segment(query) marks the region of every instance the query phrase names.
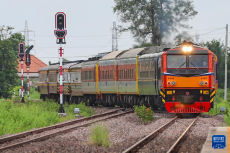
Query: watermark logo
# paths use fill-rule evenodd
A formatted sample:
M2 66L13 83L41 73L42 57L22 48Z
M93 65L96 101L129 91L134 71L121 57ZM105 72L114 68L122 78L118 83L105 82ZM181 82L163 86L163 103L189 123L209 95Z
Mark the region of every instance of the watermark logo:
M212 138L212 148L215 149L224 149L226 146L226 139L225 135L213 135Z

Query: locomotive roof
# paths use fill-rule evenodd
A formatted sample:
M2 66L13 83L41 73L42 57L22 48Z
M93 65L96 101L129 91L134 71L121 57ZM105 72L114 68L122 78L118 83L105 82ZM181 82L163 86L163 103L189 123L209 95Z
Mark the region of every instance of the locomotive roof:
M70 69L79 68L81 68L83 63L80 63L70 66Z
M148 54L152 54L161 52L165 49L164 48L175 46L176 45L164 45L160 46L156 46L148 47L139 48L131 49L127 51L122 54L120 54L120 57L118 54L118 59L125 58L130 58L137 57L139 55Z
M165 52L160 52L158 53L154 53L141 55L139 58L146 58L153 57L157 57L163 54Z
M191 45L193 46L193 50L188 54L208 54L209 53L209 49L196 45ZM182 49L183 45L178 45L180 46L177 46L168 50L167 52L168 56L170 54L184 54L183 50Z
M77 64L77 62L73 63L70 63L63 65L63 69L69 69L70 67L71 66Z
M101 60L115 59L119 54L123 52L123 50L119 50L121 51L114 51L107 54L100 59Z
M94 65L99 61L86 61L88 62L83 62L82 65L82 67L88 65Z
M53 70L57 70L59 66L59 64L55 64L57 65L51 65L44 67L38 70L41 71Z
M137 57L137 55L138 55L147 48L145 47L143 48L139 48L131 49L125 52L118 57L118 59L124 58L128 58Z

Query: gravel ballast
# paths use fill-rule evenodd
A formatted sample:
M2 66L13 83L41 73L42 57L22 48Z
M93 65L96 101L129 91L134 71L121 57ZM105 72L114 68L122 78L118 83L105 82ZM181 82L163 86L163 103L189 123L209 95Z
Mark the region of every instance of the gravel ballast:
M110 135L111 146L108 148L93 145L90 136L90 127L82 127L67 133L53 137L44 141L31 143L14 149L3 151L8 153L23 152L86 152L99 152L97 153L106 152L121 152L123 151L158 128L163 125L174 117L175 117L175 114L169 114L155 113L156 118L152 121L146 124L142 124L141 119L137 117L135 113L131 113L123 116L104 121L102 124L108 128ZM179 152L193 152L195 149L195 152L200 152L202 146L207 136L209 127L220 126L220 124L224 124L221 116L216 117L215 115L214 117L207 115L201 116L191 128L188 132L186 139L178 149ZM139 152L165 152L173 144L175 139L186 129L186 125L189 125L193 119L181 119L177 121L167 128L167 132L164 135L164 132L157 135L157 137L148 144L143 147Z

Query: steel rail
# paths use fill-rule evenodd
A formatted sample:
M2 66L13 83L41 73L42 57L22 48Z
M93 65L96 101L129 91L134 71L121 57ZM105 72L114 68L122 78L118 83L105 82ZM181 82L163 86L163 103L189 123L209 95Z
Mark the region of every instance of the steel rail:
M195 120L194 118L194 120L183 133L171 147L167 152L168 153L172 152L173 150L182 138L190 128L195 122L199 117L198 115Z
M116 117L121 116L128 113L132 113L133 111L134 110L129 110L129 111L113 115L114 116L110 116L103 119L98 119L100 120L93 121L89 123L86 123L82 125L78 125L71 127L69 127L69 128L58 131L45 135L32 139L23 141L21 142L6 146L0 148L0 151L11 148L25 144L32 142L44 140L48 138L52 137L61 133L64 133L77 128L81 127L85 127L93 123L99 122L105 120Z
M128 148L124 151L121 153L128 153L135 152L141 148L145 143L151 140L152 136L161 130L174 121L179 117L177 116L165 124L163 125L159 128L153 132L151 133L147 136L142 139L134 144L130 147Z
M123 109L119 109L117 110L111 111L96 115L93 115L89 117L87 117L80 119L76 119L69 121L57 124L42 128L32 130L28 131L27 131L13 135L8 136L6 137L0 138L0 143L4 143L4 142L13 140L19 138L25 137L31 134L39 133L52 129L60 128L66 126L81 122L97 118L102 116L107 115L113 114Z

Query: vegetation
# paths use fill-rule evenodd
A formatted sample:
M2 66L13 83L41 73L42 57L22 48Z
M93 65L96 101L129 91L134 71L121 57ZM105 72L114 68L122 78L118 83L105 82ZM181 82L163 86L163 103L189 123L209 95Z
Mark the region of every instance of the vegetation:
M194 10L193 1L181 0L138 0L140 1L134 0L115 0L115 7L113 8L114 12L118 15L124 26L119 26L119 31L122 32L127 31L131 31L133 35L137 38L138 42L142 43L143 42L147 42L147 38L151 38L151 45L162 45L162 38L168 36L170 32L177 32L179 28L191 28L183 21L187 21L196 15L198 12Z
M223 99L224 95L224 90L222 89L218 89L216 95L214 99L214 108L213 108L206 114L215 115L220 114L223 112L220 112L220 107L222 107L222 106L226 108L226 112L223 113L224 117L225 121L228 126L230 126L230 102L229 104L230 98L230 93L229 91L227 97L227 101Z
M153 110L152 112L151 108L147 108L143 105L144 106L134 106L134 110L137 115L137 116L141 118L143 123L145 123L149 121L153 120Z
M25 104L19 103L14 103L14 99L10 100L0 100L0 135L16 133L26 131L35 128L43 127L76 118L75 117L74 110L74 108L80 108L80 114L86 116L90 116L95 113L94 112L91 108L86 107L83 103L76 105L77 104L69 105L65 104L64 106L65 112L66 110L67 116L65 117L59 117L57 114L60 105L51 100L34 102L27 99ZM17 98L20 100L19 96Z
M24 38L20 33L16 33L12 34L11 30L13 29L12 27L8 27L2 26L0 29L0 75L0 97L2 96L6 98L10 98L13 93L13 87L17 85L18 80L17 71L18 58L17 57L18 43L20 42L24 42Z
M218 59L218 84L219 88L224 88L224 82L225 78L224 80L225 68L225 47L223 43L219 40L213 40L205 43L201 43L201 45L206 47L214 53L215 53ZM228 67L230 66L229 57L228 58ZM228 81L228 87L230 87L230 81ZM230 71L228 69L228 76L230 75Z
M91 127L91 139L93 143L93 144L106 147L109 147L111 143L109 139L109 133L108 129L104 126L102 125L104 124L98 124L100 125L95 125Z

